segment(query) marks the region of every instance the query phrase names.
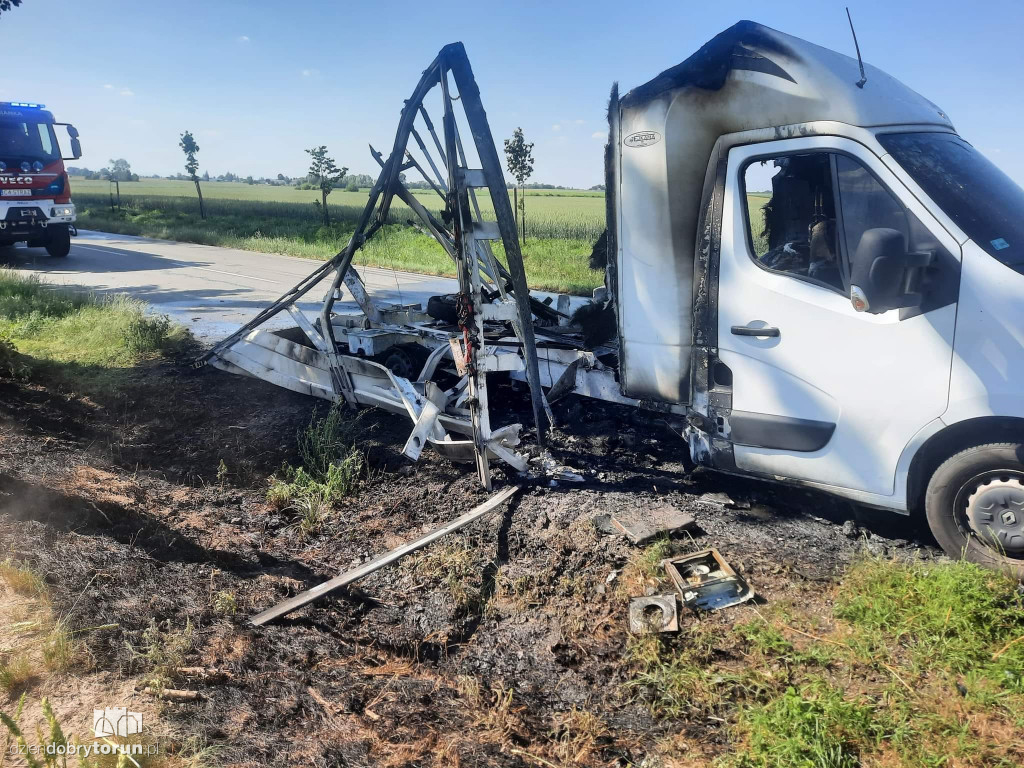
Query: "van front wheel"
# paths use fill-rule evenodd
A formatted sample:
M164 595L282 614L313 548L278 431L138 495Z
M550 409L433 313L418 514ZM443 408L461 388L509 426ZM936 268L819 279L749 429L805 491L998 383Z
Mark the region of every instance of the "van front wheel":
M1017 443L997 443L973 447L956 454L941 464L929 481L925 498L925 509L930 529L945 552L952 558L963 558L989 568L1006 572L1018 578L1024 578L1024 445Z

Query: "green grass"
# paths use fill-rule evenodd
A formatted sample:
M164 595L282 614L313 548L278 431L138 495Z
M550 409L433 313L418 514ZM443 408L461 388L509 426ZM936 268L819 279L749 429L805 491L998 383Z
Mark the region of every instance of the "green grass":
M355 446L360 417L351 413L344 404L334 404L323 419L315 412L309 425L296 436L302 466L296 467L286 464L272 479L267 495L268 502L278 510L291 509L297 512L299 529L305 535L318 532L329 517L334 504L355 491L362 480L366 466L365 455Z
M890 654L890 662L902 661L914 674L925 675L938 668L950 673L984 678L993 685L1024 694L1024 599L1011 578L962 562L948 565L886 564L870 560L851 572L837 601L835 615L856 629L848 642L863 659L882 659L895 641L899 654Z
M744 716L744 726L749 730L749 753L738 761L739 765L755 768L856 768L861 765L860 755L866 745L875 745L887 734L876 719L871 701L847 698L842 691L819 679L813 679L802 684L798 689L790 687L766 704L749 710Z
M756 255L763 255L769 250L768 239L765 234L764 217L764 206L771 200L771 195L766 193L752 193L747 195L747 211L754 250Z
M479 581L481 569L477 562L477 550L463 538L435 545L408 558L401 568L418 583L440 583L459 609L465 610L479 606L480 594Z
M691 721L718 718L726 725L731 747L715 764L719 768L854 768L867 765L981 768L1024 765L1024 744L1018 735L1024 726L1024 601L1014 580L965 562L908 562L867 559L853 564L826 603L825 612L783 603L731 609L733 624L684 616L679 636L643 635L629 639L624 659L630 675L623 692L646 706L658 719ZM658 552L638 555L632 567L643 573Z
M34 276L0 268L0 339L5 341L0 368L21 367L20 374L27 375L32 371L74 378L80 383L101 387L111 382L110 373L179 348L188 340L183 328L172 325L166 317L149 315L143 303L121 296L104 297L50 285Z
M136 647L129 643L126 647L133 661L140 662L148 673L145 683L155 689L162 690L173 680L177 673L177 669L184 664L187 656L193 650L195 643L195 629L190 619L186 619L185 626L181 629L174 627L170 619L159 624L155 618L151 618L148 627L143 631L140 645Z
M205 222L198 217L195 201L182 197L123 197L122 211L112 212L105 197L75 194L81 228L243 249L322 260L332 257L346 246L366 196L360 193L334 192L330 199L332 225L324 227L310 203L219 199L209 200ZM538 197L538 206L552 200L549 213L538 224L522 249L530 286L537 289L586 294L603 283L603 273L588 268L589 254L603 227L602 220L570 206L576 198ZM447 276L455 275L453 261L431 237L408 225L412 213L397 200L388 225L357 252L356 264ZM425 199L427 205L441 201ZM592 198L577 198L589 203Z

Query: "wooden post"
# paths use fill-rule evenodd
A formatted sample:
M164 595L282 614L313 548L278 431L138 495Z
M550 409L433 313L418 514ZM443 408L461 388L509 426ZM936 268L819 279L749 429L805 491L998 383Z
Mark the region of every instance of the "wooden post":
M518 200L518 184L515 184L513 188L514 194L514 217L517 221L517 225L516 229L518 230L518 219L519 215Z
M521 220L522 236L522 241L525 246L526 240L525 206L526 188L524 183L523 189L522 204Z

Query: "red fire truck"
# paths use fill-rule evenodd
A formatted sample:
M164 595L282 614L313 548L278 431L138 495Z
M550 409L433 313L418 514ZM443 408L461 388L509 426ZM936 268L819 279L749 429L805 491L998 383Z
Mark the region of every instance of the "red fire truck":
M0 246L12 245L16 242L25 242L31 247L44 247L52 257L68 256L76 214L64 161L81 158L81 147L77 130L71 124L55 122L53 115L41 104L26 102L0 102ZM71 155L65 158L58 134L58 128L62 139L65 130Z

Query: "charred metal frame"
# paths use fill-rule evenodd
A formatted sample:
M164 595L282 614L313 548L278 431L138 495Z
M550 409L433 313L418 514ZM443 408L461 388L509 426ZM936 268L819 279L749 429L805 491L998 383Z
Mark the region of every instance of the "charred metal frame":
M527 460L510 449L518 443L519 424L491 431L485 374L496 371L525 371L539 446L543 447L547 419L553 421L542 390L533 317L556 322L565 315L530 297L512 209L497 152L464 45L455 42L443 48L424 73L402 111L391 153L386 158L369 148L382 168L347 246L234 333L216 345L199 360L233 372L257 376L290 388L333 400L340 395L350 404L371 404L407 411L416 424L405 453L416 459L426 440L452 459L467 460L469 446L482 483L490 489L489 459L496 457L523 471ZM436 346L416 384L394 375L382 365L341 351L348 341L349 352L362 355L366 349L335 333L339 317L332 312L343 283L366 316L366 326L385 325L376 332L394 337L425 332L415 326L428 319L417 307L378 306L370 297L352 263L355 253L385 225L395 196L407 204L426 229L455 260L459 284L458 309L461 338L448 339L450 345ZM443 221L438 221L402 183L400 173L411 168L420 172L444 201ZM445 393L427 380L448 347L465 384ZM312 346L306 346L260 328L282 312L288 312ZM296 306L296 302L329 276L331 281L315 326ZM517 341L503 339L497 348L484 337L484 322L510 322ZM456 113L459 104L481 167L469 168ZM443 111L440 137L423 101L436 88L440 89ZM488 189L496 221L483 220L475 189ZM439 156L435 161L415 124L419 116ZM492 240L501 240L508 268L496 259L490 245ZM471 446L448 438L446 428L471 436ZM468 413L468 426L451 415L452 407ZM282 360L291 368L284 374L267 359ZM422 154L425 166L411 154L410 138ZM328 369L329 381L319 374Z

